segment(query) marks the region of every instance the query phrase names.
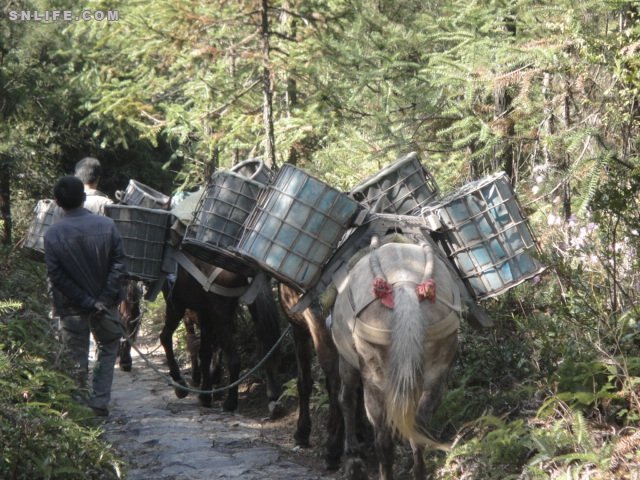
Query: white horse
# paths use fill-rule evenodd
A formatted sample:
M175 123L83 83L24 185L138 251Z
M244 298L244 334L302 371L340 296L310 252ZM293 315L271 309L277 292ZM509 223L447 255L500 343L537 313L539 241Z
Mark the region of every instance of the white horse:
M446 259L437 254L437 247L428 239L421 239L423 244L405 243L385 243L378 248L375 237L371 250L358 260L338 286L338 293L332 315L332 333L340 354L340 371L341 381L340 402L345 421L345 472L351 480L366 478L364 464L357 455L359 448L356 437L355 420L358 387L362 381L367 416L373 425L380 480L391 480L393 476L394 434L409 441L413 452L413 477L422 480L426 474L423 456L424 447L447 449L446 445L434 441L427 430L432 415L439 405L446 389L448 377L456 356L461 306L459 289Z

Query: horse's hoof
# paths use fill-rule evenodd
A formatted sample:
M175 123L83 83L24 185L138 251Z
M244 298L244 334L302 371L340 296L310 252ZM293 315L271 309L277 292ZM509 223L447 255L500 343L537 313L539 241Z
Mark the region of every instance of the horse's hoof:
M186 387L185 388L175 387L174 386L174 391L177 398L185 398L188 394L189 393L187 389L186 389L187 386L183 379L177 382L180 386Z
M269 417L272 421L279 418L283 416L285 412L285 410L281 403L277 401L270 401L268 405Z
M368 474L367 476L365 465L362 459L353 457L348 459L345 463L345 478L352 480L368 480Z
M219 391L217 392L212 394L212 398L218 401L223 399L224 397L224 393L223 391Z
M127 372L131 372L132 370L132 364L130 363L120 363L119 366L122 371Z
M303 448L310 448L310 444L309 439L310 434L309 433L303 434L299 434L297 431L294 435L294 439L295 445L300 447Z
M222 405L224 411L232 412L236 410L238 403L236 398L236 400L228 399L223 403L223 407Z
M198 398L199 398L199 402L201 406L207 408L211 408L212 406L212 395L200 394Z
M325 457L325 468L329 471L337 471L340 467L340 458L335 458Z

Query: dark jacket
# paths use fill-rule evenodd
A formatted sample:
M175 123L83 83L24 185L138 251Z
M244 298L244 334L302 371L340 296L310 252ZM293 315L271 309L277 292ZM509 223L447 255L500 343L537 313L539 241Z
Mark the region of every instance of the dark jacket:
M114 306L121 300L121 291L122 279L125 272L124 257L121 237L112 219L94 214L83 208L78 208L69 211L56 223L49 227L44 236L45 258L49 278L52 285L53 301L56 312L59 316L73 315L93 310L96 301L100 301L109 307Z

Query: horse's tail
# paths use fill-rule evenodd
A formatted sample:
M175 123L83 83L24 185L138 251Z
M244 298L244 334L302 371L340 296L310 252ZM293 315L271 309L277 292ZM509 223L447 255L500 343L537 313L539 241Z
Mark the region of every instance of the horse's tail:
M419 444L441 449L446 449L445 445L439 443L431 438L424 432L417 428L416 421L416 416L423 389L425 332L426 323L422 317L420 305L415 289L408 285L398 285L394 292L394 303L389 361L388 382L386 392L386 411L388 423L403 437L414 441Z

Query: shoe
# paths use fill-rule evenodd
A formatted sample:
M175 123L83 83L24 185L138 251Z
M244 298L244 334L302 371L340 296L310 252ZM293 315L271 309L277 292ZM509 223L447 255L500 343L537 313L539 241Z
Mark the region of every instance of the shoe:
M108 417L109 415L109 411L107 408L95 407L90 407L93 412L95 416L102 417Z

